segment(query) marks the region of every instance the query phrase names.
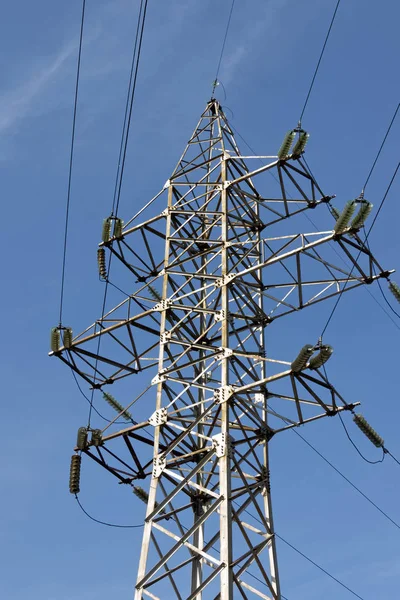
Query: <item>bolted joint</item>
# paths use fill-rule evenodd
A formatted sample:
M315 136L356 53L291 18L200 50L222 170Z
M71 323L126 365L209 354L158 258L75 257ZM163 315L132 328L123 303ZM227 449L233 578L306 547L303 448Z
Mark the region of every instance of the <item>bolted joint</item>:
M194 514L199 517L203 515L208 508L212 498L208 493L200 492L192 495L192 509Z
M167 410L165 407L155 411L150 417L149 420L149 424L150 424L155 427L162 425L166 423L167 423L168 417Z
M256 434L260 441L260 443L265 442L269 442L275 434L276 432L271 428L267 425L265 425L261 427L256 431Z
M216 455L219 459L226 456L231 457L234 451L233 444L233 438L228 434L224 433L220 433L212 437L213 449L214 447Z
M263 466L261 470L261 472L257 477L257 478L262 486L261 495L265 496L271 492L270 475L270 471L267 467Z
M153 469L152 474L154 478L159 478L164 470L166 466L166 457L161 455L159 455L153 459Z
M224 386L220 388L215 390L214 391L214 399L218 404L222 404L228 401L229 399L233 394L234 390L232 386Z

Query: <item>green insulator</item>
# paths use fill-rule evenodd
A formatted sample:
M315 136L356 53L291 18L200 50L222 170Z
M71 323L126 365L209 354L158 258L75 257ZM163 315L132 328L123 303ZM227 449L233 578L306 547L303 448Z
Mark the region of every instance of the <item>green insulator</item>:
M334 228L335 234L339 234L343 233L348 226L348 224L354 212L356 205L354 201L348 201L345 206L342 212L336 222Z
M59 328L55 327L51 329L50 343L51 351L55 352L59 351L60 347L60 333Z
M147 504L148 500L148 494L142 487L138 486L133 486L133 493L141 500L145 503Z
M97 249L97 258L99 275L101 279L106 280L107 280L107 275L106 260L105 249L102 247Z
M78 494L80 491L80 483L81 461L81 455L75 454L71 457L70 470L69 485L69 489L71 494Z
M148 287L150 293L154 300L160 301L162 300L162 296L161 295L154 287L149 284Z
M78 429L77 436L77 441L76 445L79 450L84 450L87 446L88 432L86 427L81 427Z
M124 223L122 219L118 218L117 217L114 221L114 225L113 236L116 238L121 238L122 236L123 225Z
M309 133L302 131L304 132L300 132L299 136L292 150L292 155L295 159L296 158L300 157L304 150L309 138Z
M369 424L364 417L360 414L355 414L353 418L354 421L359 428L374 445L379 448L384 446L384 441L378 434Z
M339 219L340 215L340 212L334 207L332 206L330 207L332 216L334 217L336 221Z
M96 429L92 430L91 442L93 446L97 447L103 445L102 432L100 429Z
M132 420L132 416L130 412L123 407L112 395L106 392L103 392L103 397L109 404L117 413L120 413L120 416L124 418L126 420L130 421Z
M296 132L292 130L293 131L290 131L286 134L282 144L277 154L278 158L281 159L286 159L289 154L290 150L291 147L296 135Z
M299 372L305 368L308 362L314 351L314 347L311 345L305 345L300 351L298 355L295 360L291 364L291 368L293 372Z
M63 344L65 348L70 348L72 344L72 339L73 337L71 328L65 328L63 334Z
M320 349L319 353L311 358L309 362L309 367L312 369L317 369L324 365L328 361L331 356L333 352L333 348L328 345L323 345Z
M360 229L364 224L371 212L374 204L367 202L362 202L359 211L352 221L350 227L353 229Z
M397 283L390 281L389 284L389 289L398 302L400 302L400 287Z
M110 239L111 235L111 218L109 217L103 220L102 233L102 241L107 243Z

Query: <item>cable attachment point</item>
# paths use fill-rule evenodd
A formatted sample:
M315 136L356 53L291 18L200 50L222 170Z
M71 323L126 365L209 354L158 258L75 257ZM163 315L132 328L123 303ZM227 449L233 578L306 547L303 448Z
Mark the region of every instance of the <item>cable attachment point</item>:
M74 454L71 458L70 468L69 487L70 493L75 495L80 492L80 484L81 462L81 456L78 454Z
M311 135L303 130L301 130L300 129L298 138L292 150L292 158L300 158L300 156L304 153L305 147L307 143L310 136Z
M360 414L354 414L353 419L355 423L364 434L375 446L382 449L384 445L384 441L378 434L369 424L364 417Z
M295 360L291 363L291 367L292 371L296 373L299 372L305 368L314 351L314 346L310 345L305 345L300 351L298 355Z
M52 352L59 352L61 345L61 333L62 331L62 339L63 347L67 349L71 347L72 343L72 329L69 327L64 327L61 325L51 328L50 341L50 347Z
M389 289L397 301L400 303L400 286L395 282L389 281Z
M103 220L102 233L102 240L105 244L110 241L111 237L116 238L121 238L123 234L123 224L124 224L123 220L113 215ZM113 231L111 235L112 224L113 226Z
M309 362L309 369L317 369L321 367L328 361L331 356L333 352L333 348L329 345L322 345L321 343L319 353L311 358Z
M358 199L355 200L355 203L360 204L360 208L357 214L353 219L350 225L351 229L359 230L364 224L371 212L373 207L373 204L363 199L363 194L361 194Z
M334 232L339 235L343 233L347 228L350 220L355 210L356 204L354 200L347 202L342 212L337 219L334 228Z
M103 444L102 431L99 429L93 429L92 432L91 440L91 444L96 447L102 446Z
M288 158L292 144L293 144L296 134L296 130L292 130L288 132L285 136L281 146L278 151L277 155L279 159L283 160L287 158Z
M77 440L76 445L79 450L84 450L87 446L88 435L88 431L86 427L81 427L78 429L77 436Z
M101 279L106 281L107 279L106 257L105 250L103 247L97 249L97 257L99 276Z
M108 393L103 391L103 397L106 402L118 413L118 416L120 416L127 421L132 421L132 417L131 413L122 406L112 395Z

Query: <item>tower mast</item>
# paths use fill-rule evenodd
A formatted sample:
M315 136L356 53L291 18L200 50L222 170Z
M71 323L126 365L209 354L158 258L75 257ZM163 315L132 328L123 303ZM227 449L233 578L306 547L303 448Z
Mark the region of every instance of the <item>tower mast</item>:
M144 396L146 417L141 422L94 432L90 441L80 441L75 451L94 460L122 482L129 485L147 505L134 600L145 598L191 600L247 598L281 599L270 488L269 447L274 436L294 427L352 409L320 369L332 352L323 342L307 345L291 361L276 360L265 344L265 330L283 317L390 273L383 270L358 235L360 219L349 224L351 215L340 215L331 231L278 235L280 225L297 214L330 202L300 158L307 138L302 131L290 153L296 132L291 132L276 157L264 157L266 164L253 170L238 149L231 128L217 100L211 98L172 175L146 211L150 211L166 197L167 206L136 225L137 218L124 225L117 218L108 219L99 252L112 251L132 277L132 294L82 333L52 351L96 389L108 392L111 383L117 391L127 377L144 376L153 384ZM278 192L272 197L259 193L255 181L269 171L276 174ZM337 265L323 254L333 243L351 264L352 270ZM138 486L140 478L146 482L147 490Z

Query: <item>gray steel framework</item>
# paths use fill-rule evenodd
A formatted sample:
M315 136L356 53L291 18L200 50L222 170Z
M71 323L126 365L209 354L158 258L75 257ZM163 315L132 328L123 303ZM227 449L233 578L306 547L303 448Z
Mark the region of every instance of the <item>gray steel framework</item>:
M106 390L130 376L148 371L148 419L119 429L113 425L104 428L101 446L90 442L82 451L122 482L137 488L138 480L148 481L147 506L135 598L195 600L249 598L281 600L270 492L269 443L277 433L352 408L326 378L322 370L306 362L301 369L293 369L291 361L274 360L265 346L265 331L275 320L387 275L360 238L357 230L347 227L340 235L332 231L278 235L286 219L329 202L299 156L261 157L265 165L252 169L248 166L256 157L242 157L219 102L210 100L173 173L159 194L114 236L100 244L119 259L131 275L132 294L55 354L93 387ZM275 198L260 194L255 186L267 188L266 172L274 174ZM163 210L140 221L165 198ZM331 248L346 260L338 265ZM248 518L252 513L259 521L258 526Z

